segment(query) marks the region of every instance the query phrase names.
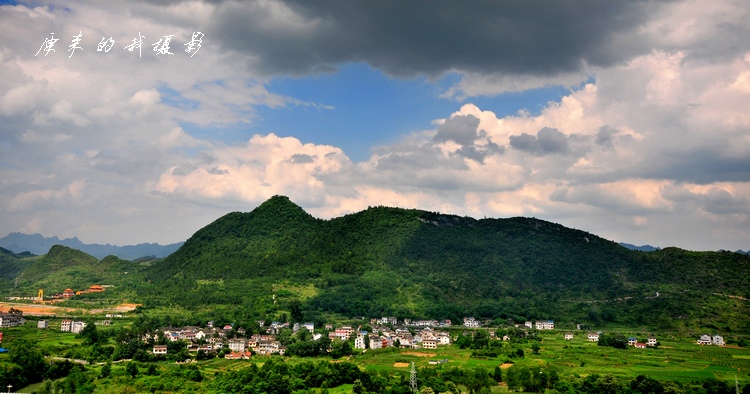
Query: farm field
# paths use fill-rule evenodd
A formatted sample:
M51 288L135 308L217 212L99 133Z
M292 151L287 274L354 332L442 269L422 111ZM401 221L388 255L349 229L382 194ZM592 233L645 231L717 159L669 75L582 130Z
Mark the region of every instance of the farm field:
M369 372L377 372L395 379L408 379L412 362L421 372L428 368L438 371L454 368L469 369L480 367L492 372L499 365L504 372L513 365L557 371L560 376L580 376L612 374L624 381L643 375L662 381L677 381L689 384L712 378L731 383L736 377L741 386L750 383L750 349L736 346L726 347L696 345L693 338L674 335L661 337L657 334L660 344L657 348L637 349L633 347L622 349L600 346L586 340L584 333L578 332L572 341L564 341L563 332L537 333L541 341L519 340L506 342L494 341L492 349L497 351L498 357L474 357L472 349L461 349L454 345L444 346L429 350L402 350L390 348L369 350L336 360L350 362ZM27 340L35 342L47 357L74 357L82 342L75 334L59 332L61 318L51 318L49 329L36 329L36 320L30 320L23 326L3 329L3 346L11 349L15 340ZM331 358L312 358L269 356L254 356L251 360L227 360L220 358L190 363L207 379L202 383L192 382L188 383L199 392L202 385L219 375L255 364L261 366L272 359L282 359L290 365L305 362L331 361ZM106 381L113 389L133 383L122 376L127 359L123 362L115 362L113 376ZM111 326L98 326L101 332L115 333L122 328L131 328L135 321L131 318L114 319ZM179 374L184 368L171 362L157 362L157 369L164 375ZM155 376L141 376L135 381L145 389L157 384ZM330 388L329 393L351 392L351 384ZM105 363L87 364L87 370L98 372ZM508 387L501 384L492 388L492 392L506 392ZM7 361L7 354L0 354L0 362ZM143 371L150 364L141 362L140 367ZM538 355L531 346L539 343ZM523 351L524 357L515 356L519 349ZM31 392L37 385L21 392ZM644 336L630 332L625 335Z

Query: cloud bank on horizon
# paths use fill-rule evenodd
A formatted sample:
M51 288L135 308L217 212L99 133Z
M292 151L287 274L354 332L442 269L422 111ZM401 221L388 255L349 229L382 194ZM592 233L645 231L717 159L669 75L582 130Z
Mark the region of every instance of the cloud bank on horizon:
M248 211L275 194L284 194L317 217L330 218L381 204L480 217L534 216L624 242L705 250L750 248L750 30L750 4L743 0L706 0L603 2L599 1L407 2L265 0L251 1L174 1L19 1L0 6L0 234L17 231L78 238L89 243L177 242L228 211ZM183 50L197 30L204 34L200 50L192 56ZM172 55L155 53L152 45L170 35ZM143 36L142 54L124 49L139 35ZM36 52L51 37L58 39L52 53ZM116 41L109 52L95 50L101 39ZM80 32L82 50L67 51Z

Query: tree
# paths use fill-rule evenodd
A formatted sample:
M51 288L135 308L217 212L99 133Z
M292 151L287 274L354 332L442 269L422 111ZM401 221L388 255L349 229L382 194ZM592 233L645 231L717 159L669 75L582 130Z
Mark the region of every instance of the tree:
M532 349L533 353L538 355L540 351L541 348L538 342L534 342L532 345Z
M483 349L488 347L490 338L489 334L486 330L480 329L475 332L472 343L472 348L479 349Z
M291 315L292 321L293 322L302 323L303 321L303 317L302 306L300 301L296 299L289 301L289 307Z
M630 382L630 387L632 391L643 394L659 394L663 393L663 388L662 384L658 381L644 375L639 375Z
M516 390L522 387L523 385L519 371L521 369L515 365L507 370L506 377L508 388L512 391Z
M455 342L455 346L456 344L460 349L464 349L470 347L472 344L472 338L461 334L457 339Z
M331 356L333 358L339 358L343 356L347 356L352 354L353 352L351 345L348 341L341 341L337 340L332 343Z
M503 381L502 376L502 369L500 365L497 365L494 370L492 376L493 379L498 383Z
M489 387L495 383L490 377L490 376L486 369L482 367L477 367L467 374L467 379L466 384L469 389L473 392L477 392L481 391L484 387Z
M361 394L365 393L365 389L360 379L356 379L353 383L352 388L352 393L355 394Z
M597 393L604 394L620 394L623 390L623 385L613 374L607 374L602 376L596 381L595 385L597 389Z
M87 322L84 327L81 331L76 337L83 339L83 345L94 345L100 341L100 335L95 324L92 322Z
M102 368L100 374L100 378L107 378L111 373L112 365L111 361L108 361Z
M312 333L305 327L301 327L297 333L297 339L301 341L307 341L312 340Z
M628 342L626 337L622 334L602 334L598 342L598 346L608 346L621 349L628 349Z
M14 340L13 346L9 352L9 361L18 365L23 371L22 376L29 384L34 383L41 382L47 374L49 367L45 360L41 351L35 342L24 340Z
M133 379L134 378L138 375L138 367L136 363L137 362L131 361L126 364L126 374L130 375Z

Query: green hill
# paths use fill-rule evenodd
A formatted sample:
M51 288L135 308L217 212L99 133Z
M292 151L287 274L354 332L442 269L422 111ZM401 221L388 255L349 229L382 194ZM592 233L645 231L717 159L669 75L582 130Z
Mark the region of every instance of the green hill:
M150 281L139 289L151 305L180 305L189 309L223 305L234 314L244 316L274 316L282 310L310 319L334 312L346 316L392 316L417 318L456 319L469 315L497 319L553 319L572 328L574 322L596 324L646 324L670 327L724 326L750 332L747 319L736 318L748 312L747 302L725 295L750 296L750 256L727 252L690 252L673 248L647 253L630 250L592 234L533 218L477 219L415 210L378 207L326 221L314 218L286 198L277 195L249 213L230 213L195 233L179 250L162 261L145 268L142 275Z
M15 284L15 279L26 269L32 264L37 257L27 252L16 254L9 250L0 247L0 290L7 290L12 289Z
M42 256L29 265L17 278L17 290L35 294L35 289L44 288L47 294L61 292L67 288L71 288L75 290L87 288L94 284L110 283L123 281L122 274L130 269L134 269L134 263L111 256L106 257L100 261L94 257L81 251L60 245L54 245L47 254Z

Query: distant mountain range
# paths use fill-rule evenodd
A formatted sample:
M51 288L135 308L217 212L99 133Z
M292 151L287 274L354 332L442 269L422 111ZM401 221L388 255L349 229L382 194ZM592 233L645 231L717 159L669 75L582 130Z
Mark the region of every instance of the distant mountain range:
M619 245L631 250L637 251L648 252L658 251L662 249L662 248L649 245L643 245L639 246L627 243L620 242ZM746 254L750 254L750 250L746 251L740 249L735 251L737 253ZM719 252L726 251L722 249L717 251Z
M20 253L27 251L37 255L46 254L53 245L61 245L82 251L99 259L112 255L116 256L122 259L131 260L146 256L153 256L159 258L166 257L178 249L183 245L183 242L166 245L162 245L155 243L145 243L134 245L119 246L107 244L85 244L76 237L72 238L60 239L56 236L50 237L45 237L39 234L31 235L15 232L4 237L0 238L0 246L13 252Z
M620 242L619 245L631 250L647 252L649 252L661 250L661 248L652 246L650 245L645 245L637 246L632 244Z

